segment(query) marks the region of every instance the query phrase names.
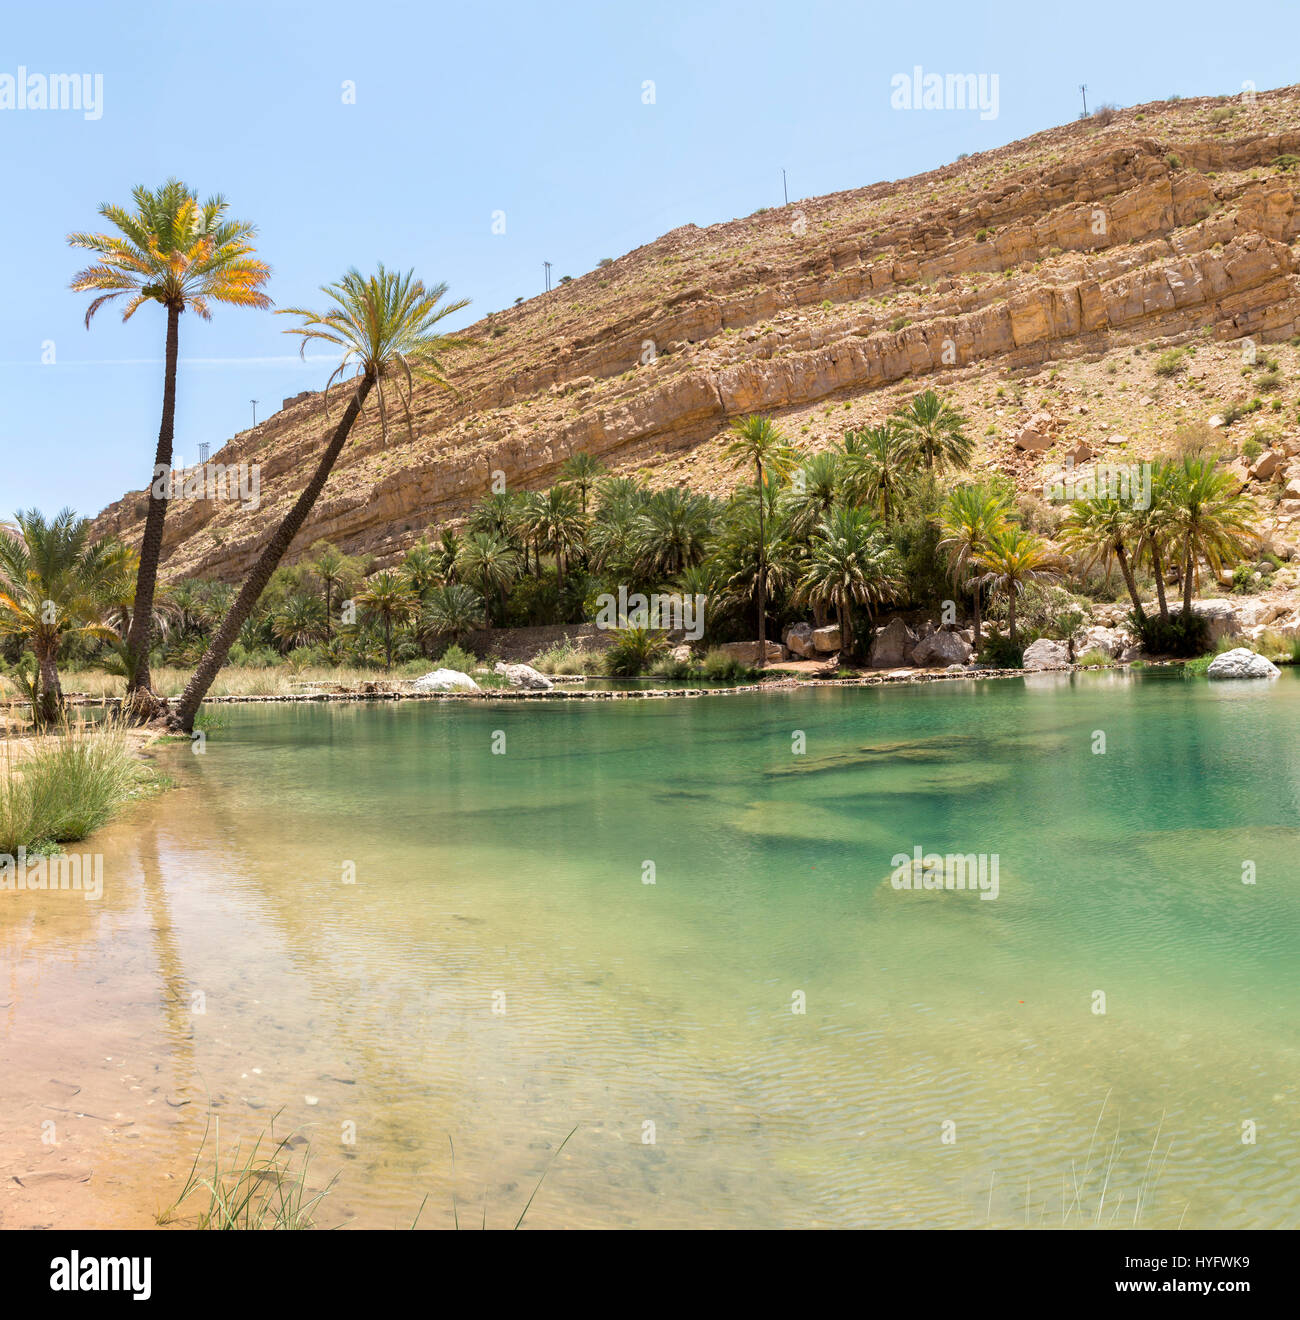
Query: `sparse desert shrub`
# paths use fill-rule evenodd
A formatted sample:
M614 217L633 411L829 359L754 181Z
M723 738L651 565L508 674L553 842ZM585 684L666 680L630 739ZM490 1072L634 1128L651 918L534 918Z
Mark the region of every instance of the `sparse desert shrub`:
M1155 374L1162 377L1168 377L1176 375L1185 369L1185 351L1181 349L1171 349L1159 355L1154 368Z

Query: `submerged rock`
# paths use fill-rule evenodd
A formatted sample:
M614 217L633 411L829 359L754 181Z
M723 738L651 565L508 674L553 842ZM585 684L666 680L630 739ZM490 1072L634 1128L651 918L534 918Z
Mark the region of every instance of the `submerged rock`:
M1209 666L1207 672L1208 677L1215 679L1268 678L1279 676L1280 671L1267 658L1244 648L1234 648L1218 656Z
M456 691L477 692L481 690L475 680L465 673L445 668L441 668L414 680L413 689L422 692L449 692Z

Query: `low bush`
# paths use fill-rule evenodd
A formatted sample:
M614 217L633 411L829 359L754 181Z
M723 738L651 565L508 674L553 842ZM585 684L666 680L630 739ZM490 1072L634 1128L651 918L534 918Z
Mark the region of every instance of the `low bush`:
M1157 615L1148 615L1142 624L1131 614L1129 618L1129 626L1140 638L1143 651L1152 656L1164 655L1178 658L1198 656L1208 649L1208 620L1194 613L1186 616L1181 613L1171 615L1167 623Z

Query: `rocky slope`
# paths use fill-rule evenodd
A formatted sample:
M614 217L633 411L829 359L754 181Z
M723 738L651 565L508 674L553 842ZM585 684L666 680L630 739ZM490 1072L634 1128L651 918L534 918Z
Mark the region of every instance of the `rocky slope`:
M877 420L918 388L940 387L971 413L982 465L1002 468L1028 487L1065 451L1126 459L1149 454L1184 423L1206 423L1268 388L1268 406L1223 428L1235 445L1252 432L1275 458L1262 511L1282 547L1300 533L1300 482L1288 482L1287 461L1300 451L1296 412L1297 351L1287 343L1300 328L1296 241L1300 226L1300 87L1259 94L1253 105L1217 97L1151 104L1063 126L913 178L807 200L707 228L686 226L564 285L476 323L481 344L451 360L458 396L417 390L413 437L397 426L384 444L374 411L362 420L294 551L322 537L387 561L435 524L457 521L499 470L512 488L549 485L567 455L587 448L614 470L720 492L738 479L721 464L722 435L735 415L770 411L809 450L831 442L848 425ZM329 429L320 395L306 395L229 441L211 461L260 463L262 505L180 498L168 515L166 575L237 576L306 479ZM135 491L100 514L99 529L139 538L146 499ZM1174 376L1156 375L1151 350L1192 347ZM1278 359L1280 380L1256 384L1268 358ZM1260 345L1258 366L1243 364L1244 337ZM1044 444L1017 447L1029 427Z

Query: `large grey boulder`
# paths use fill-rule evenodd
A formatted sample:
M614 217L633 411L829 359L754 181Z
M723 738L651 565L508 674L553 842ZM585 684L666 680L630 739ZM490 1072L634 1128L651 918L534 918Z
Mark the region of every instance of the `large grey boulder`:
M452 692L456 691L477 692L481 690L473 678L462 672L446 668L439 668L415 680L412 686L416 691L427 692Z
M834 625L812 630L811 638L813 646L818 653L829 654L841 650L841 639L839 626Z
M540 691L551 690L554 686L550 679L532 667L526 664L509 664L498 661L493 668L495 673L507 678L512 687Z
M1245 648L1234 648L1219 655L1209 666L1207 672L1208 677L1214 679L1231 679L1270 678L1278 676L1281 671L1266 658Z
M972 648L957 632L940 630L923 638L911 653L912 664L925 667L949 666L953 664L966 665L974 654Z
M802 658L815 658L817 653L813 638L813 627L808 623L802 622L793 625L787 630L784 640L786 646L791 653Z
M1068 649L1066 643L1045 638L1040 638L1025 648L1023 656L1023 669L1032 671L1069 668L1070 663Z
M915 648L919 639L901 618L895 618L875 635L869 650L869 666L876 668L898 668L910 664L912 652Z

